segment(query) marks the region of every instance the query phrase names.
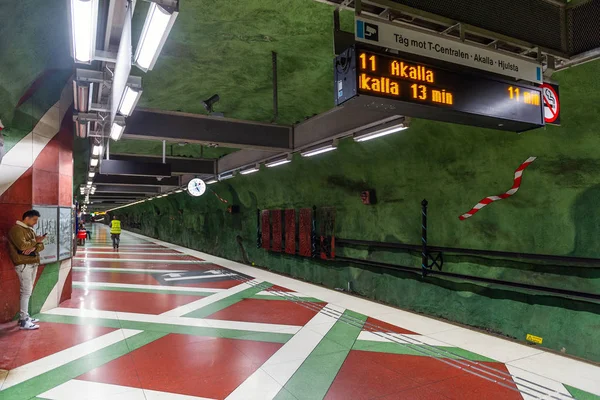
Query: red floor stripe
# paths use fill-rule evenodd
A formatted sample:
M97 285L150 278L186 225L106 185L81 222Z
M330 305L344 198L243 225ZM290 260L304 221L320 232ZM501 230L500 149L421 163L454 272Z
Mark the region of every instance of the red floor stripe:
M133 357L142 386L146 389L219 399L223 399L245 380L283 345L278 343L269 343L216 338L204 340L194 336L170 334L131 353Z
M382 332L380 331L388 332L392 332L402 334L416 334L415 332L396 326L374 318L368 317L363 330L367 331L376 332ZM366 324L371 324L376 327L371 327Z
M245 299L237 303L211 315L207 318L214 319L264 323L294 325L303 326L318 313L316 311L306 308L292 302L254 299ZM322 308L324 303L313 303L314 308Z
M157 315L183 305L190 303L199 299L197 296L159 293L129 292L73 289L72 298L62 303L61 307L95 310L127 312L149 314Z

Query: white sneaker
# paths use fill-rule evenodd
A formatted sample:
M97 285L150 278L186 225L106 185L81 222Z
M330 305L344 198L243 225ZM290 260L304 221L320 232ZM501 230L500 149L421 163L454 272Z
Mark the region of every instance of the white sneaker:
M40 319L32 318L28 316L26 319L26 320L30 321L35 324L36 324L40 321L38 320ZM17 325L21 326L22 320L17 320Z
M32 319L28 319L26 320L20 321L20 329L23 330L34 330L39 329L39 325L35 324L30 320Z

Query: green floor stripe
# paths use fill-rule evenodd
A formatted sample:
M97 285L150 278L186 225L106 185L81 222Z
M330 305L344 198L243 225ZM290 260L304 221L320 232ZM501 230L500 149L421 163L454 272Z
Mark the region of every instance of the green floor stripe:
M565 384L563 384L570 394L577 400L600 400L600 396L587 392Z
M294 299L293 300L288 297L281 295L283 296L277 295L260 295L258 294L251 297L251 299L271 300L290 301L294 302L292 301L300 302L298 301L309 302L318 302L322 303L324 301L311 297L300 297L296 295L294 295Z
M66 316L42 313L34 316L37 318L42 322L59 323L78 325L94 326L107 327L111 328L120 329L121 327L120 321L117 319L93 318L91 317L82 317Z
M86 317L78 317L47 314L40 314L36 316L43 322L48 322L83 325L91 325L115 328L131 329L167 333L173 333L200 336L215 337L276 343L285 343L293 336L292 334L263 332L205 327L196 327L184 325L179 325L109 319Z
M353 346L353 350L377 352L403 355L426 356L431 356L442 357L450 359L458 359L462 357L472 361L496 362L497 361L463 349L455 347L443 347L423 345L411 345L388 342L381 342L362 340L357 340ZM434 349L438 349L443 356L434 353ZM447 354L448 351L456 355Z
M337 321L283 388L299 399L308 400L320 400L324 398L348 354L352 348L362 329L362 324L357 327L343 322ZM365 323L367 316L346 310L344 315ZM274 400L284 400L288 394L280 392Z
M239 292L216 302L184 315L184 317L199 318L204 318L237 303L242 300L249 298L266 289L272 286L272 284L267 282L262 282L262 283Z
M2 399L19 400L27 400L35 397L53 388L120 357L160 338L166 336L166 333L156 332L143 332L129 338L87 355L14 386L0 392Z
M55 262L44 266L41 274L34 288L30 299L29 310L29 314L35 314L39 312L43 306L52 291L58 282L61 262Z
M128 292L153 293L168 294L188 295L193 296L206 297L216 293L212 292L204 292L200 290L196 291L181 291L169 289L160 289L138 288L114 287L102 286L98 286L88 287L84 284L73 284L73 288L93 290Z

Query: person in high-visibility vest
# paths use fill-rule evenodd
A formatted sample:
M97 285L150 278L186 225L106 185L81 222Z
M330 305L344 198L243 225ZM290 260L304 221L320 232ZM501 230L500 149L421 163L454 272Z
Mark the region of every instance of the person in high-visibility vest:
M121 230L121 223L117 216L113 216L113 218L110 225L110 232L113 244L113 249L118 249L119 247L120 238Z

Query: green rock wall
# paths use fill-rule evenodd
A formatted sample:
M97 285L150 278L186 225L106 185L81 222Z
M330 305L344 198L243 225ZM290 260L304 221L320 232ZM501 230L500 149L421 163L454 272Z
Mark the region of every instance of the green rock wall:
M243 257L235 237L240 236L251 261L260 266L332 288L347 287L348 280L357 294L407 309L481 328L521 340L529 333L542 337L547 348L600 362L600 308L598 304L512 289L452 280L431 276L425 279L409 274L272 254L256 248L256 209L317 207L330 206L337 209L336 236L346 238L416 244L420 242L420 202L425 197L429 202L429 241L432 245L546 254L600 257L600 94L600 62L593 62L556 74L561 85L562 125L516 134L421 120L415 120L409 130L370 142L341 141L338 151L307 159L296 156L291 164L232 179L209 187L220 196L242 208L239 215L227 214L225 205L210 190L202 198L191 198L184 193L120 210L125 225L137 226L140 233L238 261ZM600 293L600 269L582 267L536 264L479 257L447 256L444 270L595 293ZM511 187L514 169L529 156L539 157L525 172L521 189L514 197L489 205L469 220L459 221L458 216L467 211L483 197L502 193ZM411 266L421 265L418 255L369 249L339 249L343 255ZM377 190L378 205L362 206L358 192L368 188Z

